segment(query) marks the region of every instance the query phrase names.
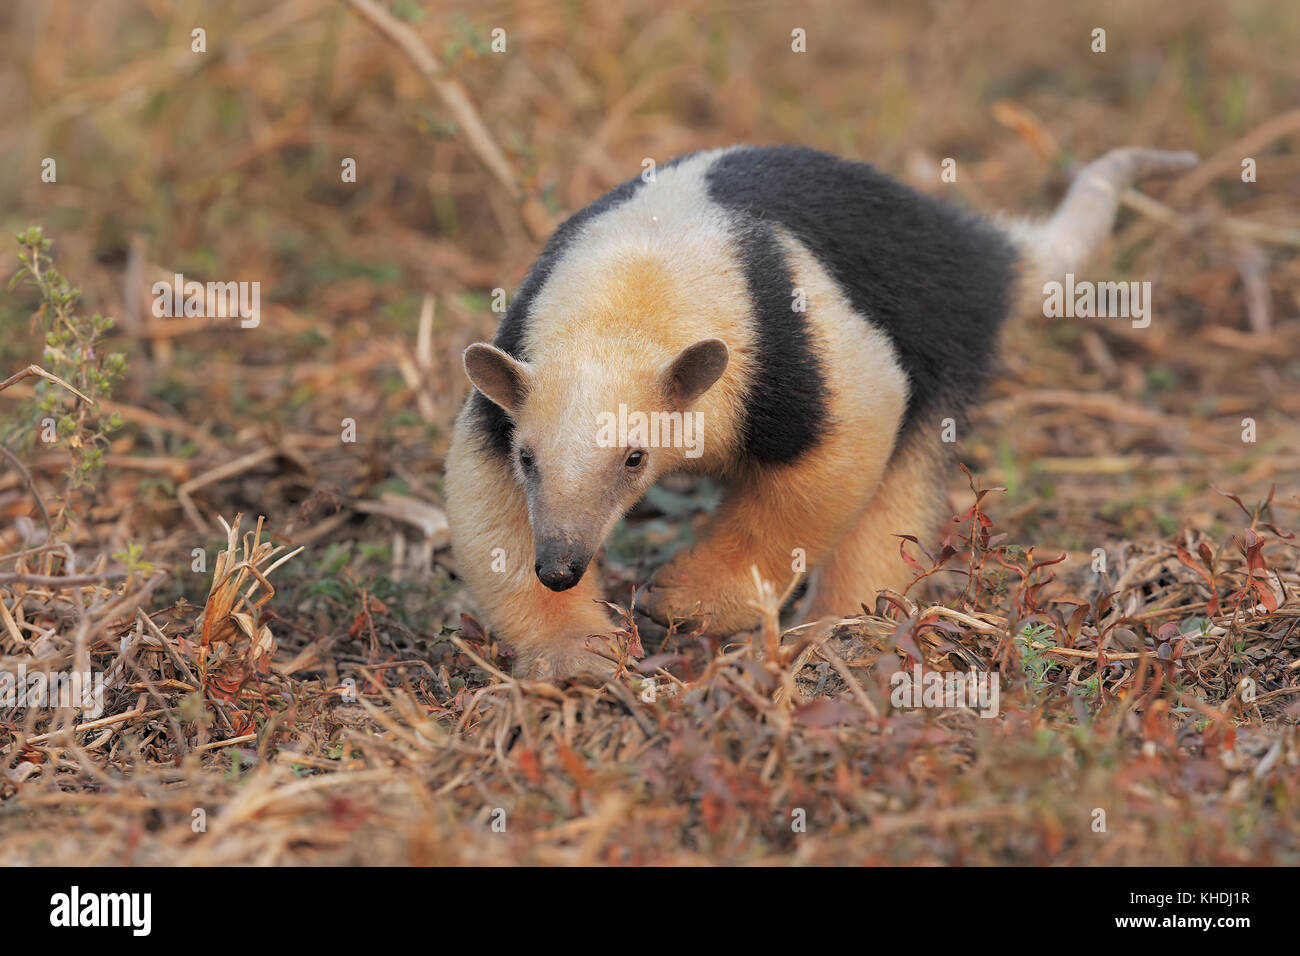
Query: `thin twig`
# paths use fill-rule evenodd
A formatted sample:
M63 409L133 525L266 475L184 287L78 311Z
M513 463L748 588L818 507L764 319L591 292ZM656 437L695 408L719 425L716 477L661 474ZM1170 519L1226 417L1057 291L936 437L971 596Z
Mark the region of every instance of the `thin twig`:
M415 32L372 0L343 0L400 50L431 86L455 119L473 154L507 191L519 210L522 221L535 240L542 240L551 230L550 217L540 205L526 196L510 164L484 123L461 83L454 77L445 72L438 60Z
M0 391L26 378L34 376L43 377L60 385L73 393L79 398L94 406L96 402L59 377L33 364L0 383Z
M105 572L61 576L20 573L0 573L0 584L23 584L31 586L60 588L82 586L108 581L125 579L128 575L128 571L107 571Z
M42 497L39 493L29 472L22 462L4 446L0 444L0 452L17 470L23 479L41 514L47 533L47 537L53 536L53 528L49 513Z

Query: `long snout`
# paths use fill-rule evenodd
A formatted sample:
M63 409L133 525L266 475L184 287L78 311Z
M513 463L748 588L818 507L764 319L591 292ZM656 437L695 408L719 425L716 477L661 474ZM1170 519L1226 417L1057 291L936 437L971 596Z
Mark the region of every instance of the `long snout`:
M535 552L535 571L539 579L545 586L553 591L560 592L570 589L580 581L591 559L591 552L572 542L561 539L544 539L538 542Z

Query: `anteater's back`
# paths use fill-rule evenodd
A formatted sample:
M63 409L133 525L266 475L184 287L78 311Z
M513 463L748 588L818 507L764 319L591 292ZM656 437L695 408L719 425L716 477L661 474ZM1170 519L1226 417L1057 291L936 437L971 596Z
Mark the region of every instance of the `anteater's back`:
M865 164L848 161L805 147L738 147L720 153L707 172L711 198L759 228L779 223L810 250L844 290L857 312L889 334L911 385L907 425L920 412L943 404L945 414L954 414L969 402L991 360L997 332L1010 307L1017 256L1012 244L997 228L953 206L920 194Z

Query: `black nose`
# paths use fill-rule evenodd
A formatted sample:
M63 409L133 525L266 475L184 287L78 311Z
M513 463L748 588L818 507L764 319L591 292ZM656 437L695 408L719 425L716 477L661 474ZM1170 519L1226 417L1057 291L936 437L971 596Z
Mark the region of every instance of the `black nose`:
M553 591L560 592L571 588L581 580L589 559L570 546L545 544L537 549L535 571L540 581Z
M557 592L565 591L578 583L583 574L585 563L576 560L552 561L545 564L539 560L534 567L539 579L550 589Z

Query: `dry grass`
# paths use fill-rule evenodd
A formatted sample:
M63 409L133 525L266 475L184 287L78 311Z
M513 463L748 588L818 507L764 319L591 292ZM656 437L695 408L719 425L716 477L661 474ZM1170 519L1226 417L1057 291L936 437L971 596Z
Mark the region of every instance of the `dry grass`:
M1300 844L1290 798L1300 778L1300 736L1295 727L1300 611L1294 544L1282 529L1248 529L1223 549L1190 533L1176 545L1133 550L1092 588L1047 599L1055 562L1005 543L979 496L926 573L956 573L965 586L949 605L916 604L903 594L882 594L875 614L799 628L764 655L757 640L715 652L697 635L679 636L602 689L565 689L509 678L493 644L455 635L433 657L338 666L337 678L320 677L316 639L278 666L267 662L275 644L251 602L270 548L231 533L203 614L134 612L89 646L95 668L110 675L109 717L74 724L69 710L43 734L34 710L7 750L5 819L22 822L4 841L7 861L81 863L127 860L142 863L502 863L885 862L1295 863ZM1002 692L1000 719L982 719L970 708L922 711L892 706L890 676L919 664L939 672L996 671ZM383 607L367 604L348 632L358 643L386 624ZM61 593L22 589L22 611L57 613ZM618 652L640 644L633 624L613 639ZM1106 814L1106 832L1092 832L1098 808ZM483 637L469 620L462 632Z
M342 2L204 4L21 2L0 13L0 162L36 173L0 183L5 228L43 222L90 306L120 319L108 346L128 353L126 381L97 411L122 415L92 488L67 488L68 450L23 442L34 396L62 388L35 373L0 389L0 670L83 667L108 676L104 713L0 707L0 861L7 863L1299 863L1300 560L1289 530L1300 525L1300 337L1293 96L1300 9L1190 1L1154 22L1121 3L1029 13L987 5L820 5L796 24L779 4L484 4L411 25L497 142L509 171L494 171L438 90ZM1020 322L1007 337L1005 367L957 451L983 484L1007 488L978 498L954 467L952 545L908 546L927 582L856 617L784 634L772 616L752 647L677 635L642 658L633 624L610 639L629 671L607 688L558 688L510 680L510 657L474 624L446 544L439 476L449 423L466 389L455 360L463 345L491 334L490 289L513 287L533 254L539 218L577 207L655 158L734 141L798 141L869 160L914 185L984 209L1046 210L1072 162L1126 142L1196 149L1208 164L1131 202L1098 276L1153 280L1154 324ZM150 315L149 284L178 271L203 279L260 279L264 319L256 331ZM914 664L1000 674L1001 717L892 706L889 676ZM617 535L603 574L623 603L698 509L669 495L636 512ZM36 301L20 288L0 304L0 379L45 360ZM507 28L511 53L501 58L476 48L494 25ZM1085 52L1090 28L1109 29L1105 58ZM1237 182L1241 155L1259 159L1259 182ZM189 53L191 24L208 30L209 55ZM791 27L808 29L810 53L788 54ZM340 157L357 158L359 183L338 182ZM938 182L942 157L958 157L959 183ZM43 156L58 158L58 184L39 181ZM260 516L244 536L220 518ZM340 442L343 419L357 423L358 442ZM1240 440L1248 416L1259 441Z

